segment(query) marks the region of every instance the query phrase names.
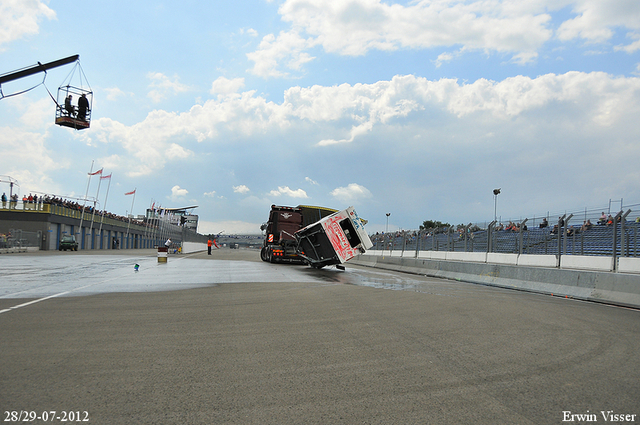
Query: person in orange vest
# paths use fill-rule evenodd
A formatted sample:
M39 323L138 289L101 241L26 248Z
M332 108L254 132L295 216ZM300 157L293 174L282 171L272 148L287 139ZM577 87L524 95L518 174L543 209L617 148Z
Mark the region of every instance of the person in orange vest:
M208 248L208 255L211 255L212 247L212 240L210 239L208 239L208 244L207 242Z

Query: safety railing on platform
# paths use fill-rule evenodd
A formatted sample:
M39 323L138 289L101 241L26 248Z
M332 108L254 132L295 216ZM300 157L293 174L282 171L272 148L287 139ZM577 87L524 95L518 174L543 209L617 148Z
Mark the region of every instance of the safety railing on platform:
M90 209L86 209L83 218L81 209L71 208L63 205L59 205L42 202L14 201L7 201L0 204L0 210L29 213L36 213L51 214L64 217L79 219L83 219L88 223L92 221L99 225L102 221L102 224L116 226L125 226L129 225L129 220L125 217L117 219L111 217L109 213L102 214L98 210L94 214ZM140 230L146 228L145 224L140 223L136 220L131 220L130 227L132 228L136 227Z

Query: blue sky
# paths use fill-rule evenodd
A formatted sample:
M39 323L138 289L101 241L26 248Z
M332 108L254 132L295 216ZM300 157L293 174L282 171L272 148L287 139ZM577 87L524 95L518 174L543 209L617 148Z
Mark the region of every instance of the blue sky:
M456 223L491 221L494 211L493 188L502 188L497 211L501 217L520 218L606 206L612 198L640 204L640 3L636 0L433 1L315 0L207 2L113 2L0 1L0 74L77 54L94 96L91 129L76 131L54 125L55 106L46 89L54 93L74 68L71 64L48 72L44 84L25 94L0 99L0 174L19 180L20 191L83 197L91 164L113 175L106 209L123 215L131 209L131 198L123 194L137 188L134 214L141 214L153 203L168 207L199 205L200 232L258 233L271 204L328 206L339 209L354 205L372 232L384 230L389 211L389 229L414 229L429 219ZM2 85L4 96L29 88L43 80L38 76ZM96 196L98 180L93 178L88 195ZM104 185L98 198L104 205Z

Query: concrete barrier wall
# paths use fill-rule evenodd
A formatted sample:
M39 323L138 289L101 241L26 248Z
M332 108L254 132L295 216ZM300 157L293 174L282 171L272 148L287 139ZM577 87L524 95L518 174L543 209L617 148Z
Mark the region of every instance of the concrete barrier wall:
M552 261L548 258L533 259L534 266L529 266L510 264L490 263L489 255L486 263L463 261L448 261L444 259L396 257L389 256L385 257L374 255L370 252L352 259L350 263L366 266L436 277L507 288L601 302L640 308L640 275L631 273L617 273L605 271L568 269L553 267L544 267L539 265ZM623 265L630 270L640 266L637 262L628 263L624 260ZM509 257L492 257L491 260L507 262L514 261Z
M624 273L636 273L640 274L640 258L620 257L618 264L618 271Z
M368 251L367 255L383 257L396 257L454 261L483 263L554 268L558 266L557 255L546 255L499 253L468 252L452 251L419 251L417 258L414 250L397 251ZM611 257L565 255L561 257L560 268L584 270L613 271L613 261ZM640 273L640 258L619 257L619 271L630 273Z
M521 266L542 267L548 267L552 268L557 267L557 255L545 255L527 254L525 255L519 255L517 265Z
M502 253L487 253L487 263L500 264L516 265L518 260L518 254Z
M560 262L560 267L568 269L592 270L607 271L613 271L613 258L609 257L586 256L562 255Z
M431 259L431 253L435 251L419 251L418 254L417 258Z
M431 251L431 255L430 258L434 260L446 260L447 251Z
M186 253L185 254L189 253L205 251L208 248L206 243L182 242L182 253Z

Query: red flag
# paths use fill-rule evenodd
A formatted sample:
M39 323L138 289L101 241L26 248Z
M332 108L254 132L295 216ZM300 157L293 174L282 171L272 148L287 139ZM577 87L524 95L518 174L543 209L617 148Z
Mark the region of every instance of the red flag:
M102 176L99 178L104 179L111 178L112 174L112 173L106 176Z
M89 175L93 175L102 174L103 170L104 169L101 169L93 173L89 173Z
M134 191L128 192L124 194L126 195L130 195L135 194L136 190L134 188Z

